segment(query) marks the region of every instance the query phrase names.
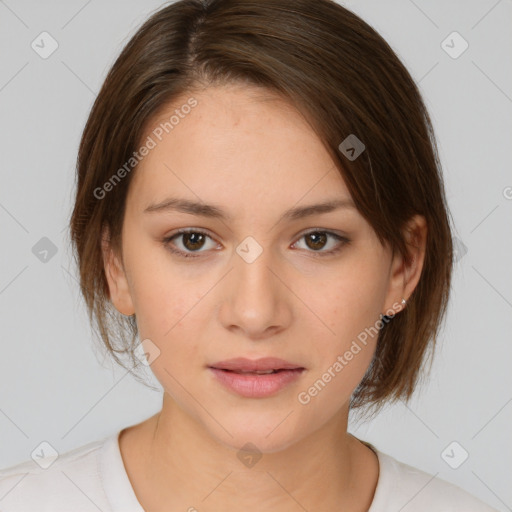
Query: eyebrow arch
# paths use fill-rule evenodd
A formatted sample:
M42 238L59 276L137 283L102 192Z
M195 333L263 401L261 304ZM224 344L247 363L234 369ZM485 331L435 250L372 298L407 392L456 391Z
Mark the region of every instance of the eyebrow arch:
M164 212L175 211L211 218L229 221L232 217L227 214L218 206L179 198L169 198L161 202L149 206L145 208L144 213ZM288 220L298 220L312 215L331 212L341 208L356 208L354 202L350 199L334 199L329 201L322 203L293 208L284 212L279 221Z

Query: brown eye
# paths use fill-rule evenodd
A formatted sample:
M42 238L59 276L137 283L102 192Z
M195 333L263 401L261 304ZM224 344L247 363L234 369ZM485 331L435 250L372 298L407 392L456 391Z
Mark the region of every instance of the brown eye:
M325 256L333 254L339 251L345 244L349 243L349 239L332 232L327 231L315 230L316 231L311 231L303 235L299 241L294 244L295 245L304 238L307 252L318 253L317 256ZM326 246L328 250L321 250L325 248ZM332 239L334 243L330 242Z
M308 246L312 249L317 250L324 248L322 247L326 244L328 237L324 234L326 233L319 232L315 232L307 235L305 235L305 239L311 241L311 244L307 242L306 242Z
M206 233L196 229L189 229L187 230L181 230L174 234L167 237L162 240L164 246L173 253L177 254L184 257L200 257L202 253L207 252L207 250L201 250L206 246L206 249L215 248L215 244L212 238ZM209 240L211 244L210 248L206 245Z
M192 232L190 233L186 233L182 234L182 238L183 242L182 242L186 249L191 251L195 251L199 249L204 245L205 237L202 233Z

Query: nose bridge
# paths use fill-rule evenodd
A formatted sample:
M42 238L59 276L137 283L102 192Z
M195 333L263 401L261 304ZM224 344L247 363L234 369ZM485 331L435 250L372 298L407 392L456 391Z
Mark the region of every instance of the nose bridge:
M275 275L278 271L278 262L271 249L265 248L254 238L249 236L238 245L233 260L233 269L229 277L229 289L222 307L221 321L228 328L238 327L248 335L255 336L260 335L271 328L281 328L288 320L286 298L279 278Z
M274 265L270 248L264 248L255 241L252 237L249 237L236 248L237 256L235 259L235 269L237 274L238 288L241 293L244 289L251 293L254 298L257 296L269 300L273 294L273 288L275 276L270 270Z
M267 247L265 249L254 237L249 236L240 243L236 249L237 257L235 257L235 279L237 279L236 288L240 304L246 303L248 309L257 308L262 314L266 308L270 310L273 306L275 290L275 275L269 270L274 266L271 249Z

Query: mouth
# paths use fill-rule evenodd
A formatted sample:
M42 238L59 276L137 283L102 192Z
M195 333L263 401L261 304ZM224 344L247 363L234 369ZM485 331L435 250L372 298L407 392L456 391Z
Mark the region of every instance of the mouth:
M243 358L238 358L216 363L208 367L218 382L237 395L249 398L262 398L272 396L296 381L306 369L299 365L275 358L265 358L257 360L251 360Z
M305 368L301 366L282 359L269 357L267 358L261 358L256 360L252 360L244 358L236 358L218 362L210 366L211 369L222 370L242 374L251 374L262 375L275 373L292 370L304 370Z
M215 369L227 372L241 374L261 375L265 375L272 374L284 371L291 371L289 370L280 369L264 370L251 371L231 370L221 368L217 368L213 367ZM295 368L297 369L292 369L295 370L300 370L300 368Z

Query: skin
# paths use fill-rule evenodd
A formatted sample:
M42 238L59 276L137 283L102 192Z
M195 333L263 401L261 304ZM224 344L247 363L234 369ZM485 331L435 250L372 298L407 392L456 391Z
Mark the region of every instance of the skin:
M141 161L130 185L123 228L122 258L104 242L104 260L112 303L124 315L136 314L141 340L150 339L161 352L150 366L164 390L162 411L143 422L123 430L119 440L122 457L136 496L146 511L181 510L218 511L224 510L269 511L327 510L366 511L371 504L380 470L375 453L347 432L348 404L351 394L364 375L375 350L376 337L369 339L367 344L306 406L298 402L297 394L308 389L348 349L357 335L410 295L417 284L423 263L427 228L423 216L412 217L407 234L413 259L410 266L379 242L372 228L356 209L348 207L295 220L278 221L285 209L351 197L329 154L303 117L289 104L262 89L232 86L209 87L193 95L199 104ZM306 368L298 380L269 398L243 398L219 384L206 366L235 356L255 359L268 356L279 357ZM218 205L232 218L226 221L175 211L144 213L144 208L172 196ZM254 238L264 251L250 264L235 251L248 235ZM263 454L252 468L241 463L236 452L249 441ZM182 235L165 244L161 241L181 228L194 228L208 232L202 243ZM330 236L319 242L304 234L314 228L347 237L350 242L342 243ZM189 97L179 98L153 121L144 138L180 105ZM184 258L170 252L169 246L199 257ZM337 254L321 255L339 246Z

